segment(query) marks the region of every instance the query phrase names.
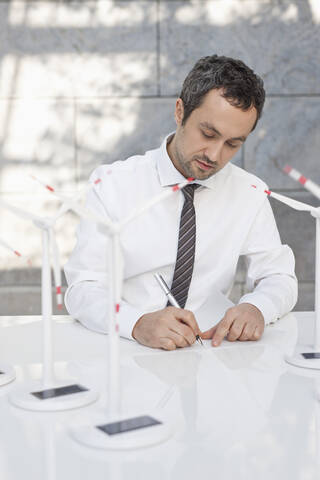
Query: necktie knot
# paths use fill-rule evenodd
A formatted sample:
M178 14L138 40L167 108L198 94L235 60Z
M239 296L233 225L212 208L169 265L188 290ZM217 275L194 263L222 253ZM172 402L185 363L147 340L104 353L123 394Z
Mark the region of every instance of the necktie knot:
M194 197L194 193L196 189L200 187L202 185L196 184L188 184L190 185L186 185L182 190L183 194L184 194L185 200L189 200L189 201L193 202Z

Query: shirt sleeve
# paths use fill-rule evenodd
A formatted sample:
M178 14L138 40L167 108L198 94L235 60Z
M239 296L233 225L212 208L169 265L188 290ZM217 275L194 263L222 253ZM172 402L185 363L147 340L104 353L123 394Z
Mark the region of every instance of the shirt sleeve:
M242 250L242 253L245 257L248 269L247 274L247 288L254 291L243 296L238 303L250 303L256 306L262 313L266 324L273 322L292 310L297 300L297 281L294 270L295 266L295 261L293 253L288 245L282 245L272 210L267 198L263 203L254 221Z
M64 269L68 285L67 291L65 295L65 303L67 310L71 316L79 321L88 328L101 333L108 333L109 293L109 281L108 248L109 238L99 225L93 221L82 219L77 230L77 243ZM121 300L119 315L119 332L121 336L132 339L132 330L136 322L145 312ZM98 186L88 193L86 208L100 215L110 217L99 195ZM94 173L91 180L98 176Z

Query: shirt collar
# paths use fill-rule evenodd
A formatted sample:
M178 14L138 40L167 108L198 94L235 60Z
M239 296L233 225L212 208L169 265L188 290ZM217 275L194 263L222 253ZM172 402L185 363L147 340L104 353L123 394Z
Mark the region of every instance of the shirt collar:
M162 187L167 186L174 185L181 182L185 181L185 177L177 170L169 156L167 150L167 144L172 138L175 133L176 132L172 132L166 136L158 150L157 161L157 168L159 175L160 183ZM195 180L194 184L195 183L208 188L213 189L217 180L217 178L225 174L228 166L227 164L226 166L214 175L205 180Z

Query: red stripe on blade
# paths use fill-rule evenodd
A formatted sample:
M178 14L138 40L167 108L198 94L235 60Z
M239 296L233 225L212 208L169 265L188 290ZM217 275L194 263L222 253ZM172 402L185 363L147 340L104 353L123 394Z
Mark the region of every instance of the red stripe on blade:
M299 181L302 185L306 185L305 184L307 180L307 178L303 176L300 176Z

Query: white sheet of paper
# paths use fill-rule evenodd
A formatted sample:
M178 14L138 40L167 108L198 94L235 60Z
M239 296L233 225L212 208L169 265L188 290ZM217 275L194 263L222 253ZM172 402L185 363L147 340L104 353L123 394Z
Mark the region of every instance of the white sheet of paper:
M216 290L194 313L197 321L201 330L205 331L209 329L218 323L223 317L227 309L234 306L233 302L220 292L221 291Z

